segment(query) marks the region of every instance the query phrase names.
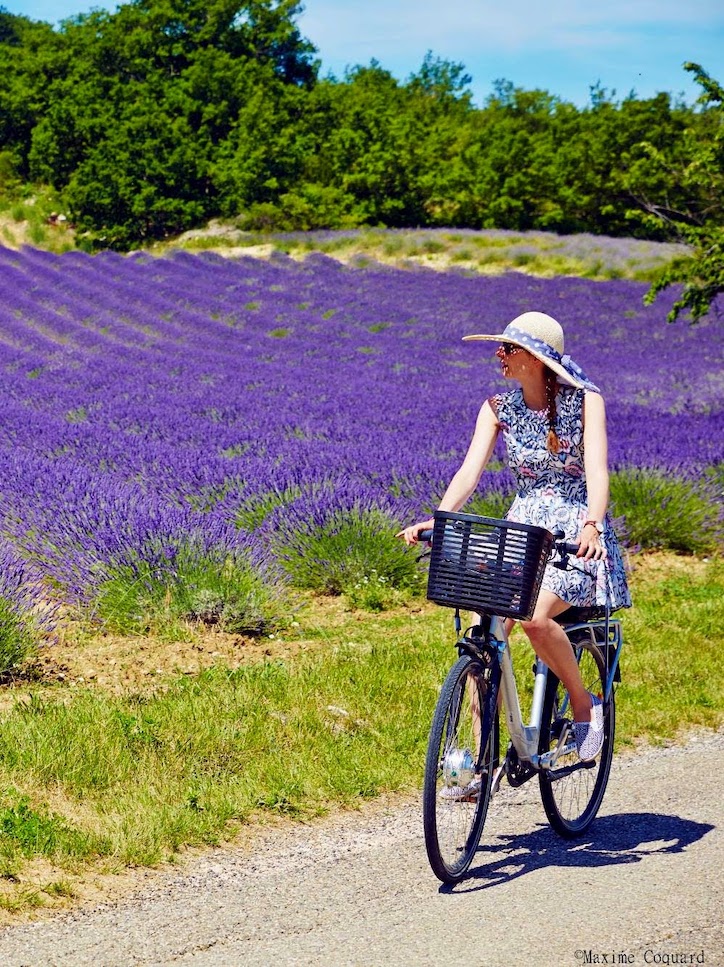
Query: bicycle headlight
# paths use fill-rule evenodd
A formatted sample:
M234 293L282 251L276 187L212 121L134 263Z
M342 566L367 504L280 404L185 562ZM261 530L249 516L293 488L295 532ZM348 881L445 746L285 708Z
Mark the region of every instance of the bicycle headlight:
M471 783L475 775L475 758L471 749L451 749L445 756L443 766L443 777L446 786L459 786L464 787Z

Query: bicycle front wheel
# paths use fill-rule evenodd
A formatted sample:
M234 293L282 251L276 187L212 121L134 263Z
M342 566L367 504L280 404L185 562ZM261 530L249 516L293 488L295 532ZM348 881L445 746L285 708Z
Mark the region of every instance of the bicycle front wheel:
M487 668L481 661L464 655L453 666L442 688L433 719L427 750L423 794L423 818L426 849L432 870L445 884L459 881L468 869L478 846L489 804L493 774L499 754L498 720L495 708L488 708L490 691L486 676Z
M592 762L582 762L578 757L572 730L573 716L567 691L551 671L543 706L539 755L556 749L564 728L570 725L570 734L564 745L564 751L551 769L541 770L539 774L540 791L545 812L552 827L564 838L574 838L583 834L593 822L603 799L609 776L613 753L615 726L615 706L613 689L604 712L604 741L600 754ZM604 695L606 676L604 658L599 648L589 641L574 645L585 689L600 697Z

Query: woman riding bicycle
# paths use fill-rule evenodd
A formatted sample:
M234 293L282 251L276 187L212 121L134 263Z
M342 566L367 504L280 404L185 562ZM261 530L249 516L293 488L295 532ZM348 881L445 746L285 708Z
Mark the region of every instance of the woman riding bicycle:
M565 633L554 619L570 607L605 607L607 601L612 610L631 605L623 562L607 510L609 495L605 406L598 389L564 351L563 329L555 319L541 312L526 312L512 321L501 335L469 335L464 340L488 340L500 343L496 352L505 378L517 381L520 388L488 398L482 405L468 452L440 502L439 510L458 512L472 495L491 456L499 433L503 433L510 467L516 477L517 493L506 519L562 532L568 542L578 543L582 570L561 570L548 563L533 617L521 623L536 653L568 689L572 706L577 751L582 760L594 759L602 747L604 730L601 700L584 688L577 662ZM433 528L433 519L410 525L398 534L409 544L417 544L420 532Z

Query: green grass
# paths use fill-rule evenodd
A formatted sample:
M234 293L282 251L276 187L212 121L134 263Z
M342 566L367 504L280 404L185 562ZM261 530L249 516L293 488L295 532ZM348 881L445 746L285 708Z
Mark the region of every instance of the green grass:
M440 685L454 657L452 613L415 598L404 607L376 612L385 585L352 591L347 612L331 602L310 603L294 632L308 649L285 661L263 661L233 669L220 664L196 676L166 678L147 694L112 694L99 687L40 686L4 711L0 726L0 906L12 909L72 894L74 878L90 867L112 869L163 862L186 846L218 843L239 827L271 815L305 820L338 806L351 806L385 793L420 788L428 728ZM724 638L724 576L719 561L656 554L642 559L632 578L635 607L623 616L626 643L622 661L623 680L618 692L618 749L646 741L657 743L683 737L690 728L721 728L724 693L720 664ZM35 856L52 863L55 888L29 890L25 869ZM532 653L518 633L513 643L526 710Z
M702 563L693 558L665 556L656 572L648 568L634 584L635 606L624 619L625 645L622 661L622 683L619 690L619 743L628 746L644 739L656 743L679 738L692 728L720 728L724 717L724 676L721 671L721 655L724 644L724 572L719 557Z
M123 864L159 863L184 844L217 842L230 820L246 821L258 810L305 818L323 812L330 803L351 803L417 782L424 750L426 721L452 650L441 627L444 616L436 613L430 621L416 625L401 617L355 622L334 645L292 662L267 662L238 669L214 668L197 677L170 682L164 692L146 697L112 697L96 689L17 704L0 725L0 781L17 790L34 790L31 807L38 816L48 813L42 791L65 798L70 815L80 802L95 813L85 850L74 844L73 858L111 857ZM37 839L38 853L64 859L49 837ZM9 825L5 838L15 836L18 851L25 855L28 837Z

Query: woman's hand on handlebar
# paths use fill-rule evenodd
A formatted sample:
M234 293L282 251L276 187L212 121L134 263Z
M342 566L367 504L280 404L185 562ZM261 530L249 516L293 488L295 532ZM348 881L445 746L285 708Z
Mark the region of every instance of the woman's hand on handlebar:
M397 538L403 538L407 545L413 545L418 544L421 532L434 529L434 519L430 519L409 526L395 535Z
M585 525L581 530L578 539L579 548L576 556L585 560L605 560L607 556L607 552L602 542L601 537L595 527L591 525Z

